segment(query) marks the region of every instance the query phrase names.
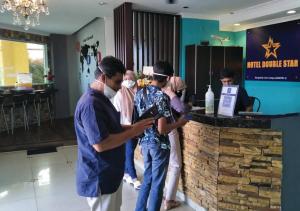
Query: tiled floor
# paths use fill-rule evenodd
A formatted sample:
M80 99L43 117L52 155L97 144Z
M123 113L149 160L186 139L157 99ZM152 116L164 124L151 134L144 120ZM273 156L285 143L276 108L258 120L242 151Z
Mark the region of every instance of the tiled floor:
M76 145L75 146L63 147L58 148L58 152L29 156L27 156L26 151L22 151L7 153L0 153L0 211L14 211L18 210L27 211L88 211L89 209L84 198L77 196L75 186ZM134 190L130 185L124 183L123 188L123 200L122 211L129 211L134 210L136 200L138 192ZM189 211L193 210L187 206L183 206L173 211Z

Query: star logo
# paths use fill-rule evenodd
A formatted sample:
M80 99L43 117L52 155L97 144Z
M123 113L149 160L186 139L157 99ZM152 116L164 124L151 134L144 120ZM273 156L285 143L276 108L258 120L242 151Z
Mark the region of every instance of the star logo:
M277 54L276 50L281 46L280 43L274 43L273 38L269 37L268 43L267 44L263 44L262 47L266 50L265 57L267 59L272 55L273 57L277 59Z

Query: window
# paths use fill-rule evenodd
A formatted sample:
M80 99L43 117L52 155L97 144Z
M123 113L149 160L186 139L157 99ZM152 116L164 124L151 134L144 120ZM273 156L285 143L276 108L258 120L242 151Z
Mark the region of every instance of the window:
M0 86L14 86L17 81L17 73L32 73L32 83L35 84L40 83L44 83L46 73L44 73L48 70L47 59L47 52L46 45L21 42L8 41L4 40L0 40Z

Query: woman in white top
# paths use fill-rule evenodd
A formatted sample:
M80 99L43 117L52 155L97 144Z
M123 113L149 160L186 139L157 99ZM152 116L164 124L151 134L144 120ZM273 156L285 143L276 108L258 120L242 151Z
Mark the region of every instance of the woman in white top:
M116 110L120 112L121 122L122 125L132 125L132 118L134 102L134 97L136 93L137 89L137 85L135 75L133 71L127 70L124 76L124 80L122 84L122 88L118 92L114 98L114 105ZM123 180L133 185L135 189L140 189L141 184L137 177L136 170L134 164L134 151L137 145L138 141L139 140L133 139L126 143L125 164L125 172Z

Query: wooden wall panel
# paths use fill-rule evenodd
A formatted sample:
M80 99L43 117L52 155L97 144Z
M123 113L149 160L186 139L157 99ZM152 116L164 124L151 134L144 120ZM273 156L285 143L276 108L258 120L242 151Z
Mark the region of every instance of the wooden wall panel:
M154 32L155 39L154 42L155 42L154 45L154 60L153 64L155 64L159 59L159 16L158 14L154 14L155 19Z
M175 64L173 64L174 58L173 60L174 56L174 38L173 40L174 34L174 19L173 17L169 17L168 22L169 27L168 28L169 33L168 40L168 47L169 45L168 52L168 56L167 60L173 65Z
M133 55L134 67L135 71L138 67L139 65L138 61L139 62L138 58L139 56L139 42L137 41L138 39L138 34L137 27L133 27ZM137 24L138 22L138 14L136 13L134 14L133 15L133 26Z
M154 17L153 15L149 15L149 64L153 64L154 62Z
M157 61L162 60L170 62L171 65L173 65L175 72L178 76L179 68L179 28L180 16L171 15L155 13L139 11L134 11L133 14L134 18L133 23L134 36L134 44L134 52L138 52L138 56L134 56L134 62L136 65L134 67L136 71L141 71L144 65L146 66L150 66L154 65Z
M143 50L144 58L144 65L146 65L146 67L149 63L149 17L148 13L144 13L144 52Z
M168 61L174 68L176 75L178 75L179 69L179 49L180 41L179 37L180 33L180 16L132 10L132 3L125 3L114 10L114 18L115 26L114 24L115 36L115 47L116 57L122 61L127 69L131 69L137 71L141 71L144 66L151 66L160 60Z
M174 61L174 65L176 74L179 75L179 67L180 45L180 29L181 17L179 16L175 16L174 19L175 19L174 22L175 26L174 31L174 57L173 55Z
M144 65L144 13L142 13L144 12L140 13L140 17L139 30L140 38L139 36L140 48L140 58L139 56L141 66L143 67Z
M123 62L127 70L128 69L133 69L133 20L132 3L130 3L126 2L120 6L115 9L114 10L114 19L115 41L115 56Z

